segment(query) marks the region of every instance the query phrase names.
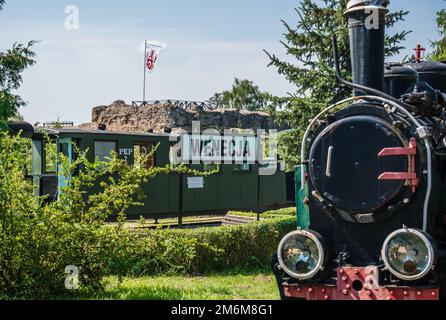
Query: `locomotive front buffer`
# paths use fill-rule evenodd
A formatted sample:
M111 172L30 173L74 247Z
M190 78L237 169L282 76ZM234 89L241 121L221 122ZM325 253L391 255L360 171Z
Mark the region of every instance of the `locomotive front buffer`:
M337 281L335 285L300 285L284 284L284 295L289 298L298 298L308 300L438 300L440 295L438 287L421 287L417 288L411 287L404 287L380 286L379 281L379 269L374 266L361 268L349 267L337 268Z

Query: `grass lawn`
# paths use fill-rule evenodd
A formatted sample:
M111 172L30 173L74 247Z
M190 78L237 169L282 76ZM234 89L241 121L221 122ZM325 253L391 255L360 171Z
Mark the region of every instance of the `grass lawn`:
M133 278L126 278L120 283L116 277L106 278L106 291L96 296L90 297L90 299L109 300L109 299L116 300L243 300L247 299L262 300L276 300L280 298L275 281L274 276L265 272L248 274L234 274L212 275L204 277L186 277L168 276Z

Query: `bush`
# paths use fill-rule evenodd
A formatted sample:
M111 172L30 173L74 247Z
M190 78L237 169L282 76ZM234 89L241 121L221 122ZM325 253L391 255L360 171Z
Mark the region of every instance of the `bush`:
M30 140L11 136L0 130L0 298L37 298L66 293L65 282L67 278L66 267L75 266L80 270L79 279L80 284L84 290L96 290L101 288L101 281L110 269L108 260L116 256L115 250L126 246L126 240L132 238L128 231L124 229L125 213L129 207L137 205L142 196L141 185L156 175L172 172L170 168L147 168L144 164L139 167L128 166L126 162L115 155L107 162L87 162L86 153L78 152L77 159L71 164L63 154L58 155L61 162L61 173L67 180L67 186L63 188L57 202L44 204L44 199L34 196L32 182L25 178L25 172L29 164ZM104 222L112 215L118 216L119 224L111 228ZM85 192L98 182L102 191L93 194ZM175 171L186 173L199 174L180 165ZM142 161L149 161L150 154ZM210 173L199 173L205 175Z
M240 269L269 266L271 257L282 237L296 228L296 221L293 217L263 221L239 226L227 226L215 228L156 230L139 231L138 233L129 234L128 243L115 251L116 255L110 262L110 274L128 275L130 269L133 276L164 274L172 274L193 275L224 271L235 269Z
M284 208L276 210L272 210L260 213L260 217L262 219L274 219L290 217L292 216L295 217L297 212L295 207L290 207L288 208ZM250 212L231 211L227 214L230 215L235 216L246 217L257 218L259 215L258 213Z
M297 210L296 212L296 207L290 207L288 208L284 208L276 210L269 211L262 213L262 217L264 215L270 215L274 216L275 215L292 216L296 216Z
M290 216L261 222L233 227L209 228L190 230L129 230L124 227L125 213L128 208L138 204L141 184L154 176L173 171L168 168L131 167L115 156L106 163L89 163L84 153L79 153L76 161L72 164L60 154L62 175L67 178L67 183L57 202L45 204L44 199L34 196L32 182L26 179L24 173L29 165L30 140L12 136L0 131L0 298L20 299L25 298L45 298L75 293L66 289L67 267L74 266L79 269L79 287L85 292L102 289L102 279L107 275L202 274L207 272L268 265L271 256L282 236L295 228L295 218ZM184 173L206 175L211 173L196 172L181 166L174 170ZM96 183L100 183L101 191L92 195L85 191ZM117 215L119 223L113 227L104 222L112 215ZM72 174L78 170L79 175Z

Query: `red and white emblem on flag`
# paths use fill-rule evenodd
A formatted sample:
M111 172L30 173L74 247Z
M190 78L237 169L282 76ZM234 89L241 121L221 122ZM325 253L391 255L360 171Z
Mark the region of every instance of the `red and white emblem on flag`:
M155 51L157 50L152 49L147 55L146 65L149 71L153 71L155 67L156 62L158 58L158 53Z

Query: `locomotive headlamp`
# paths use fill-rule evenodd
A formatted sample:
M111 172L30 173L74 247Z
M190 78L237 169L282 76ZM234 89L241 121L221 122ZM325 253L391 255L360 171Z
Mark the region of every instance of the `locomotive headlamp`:
M383 260L388 270L397 277L403 280L418 280L425 276L434 268L436 260L436 246L434 240L426 233L420 230L414 229L409 229L405 228L394 232L385 240L381 254Z
M290 233L283 238L279 245L278 252L278 256L279 262L283 270L289 275L300 280L304 280L312 278L323 268L325 256L324 248L321 236L313 231L296 230Z

